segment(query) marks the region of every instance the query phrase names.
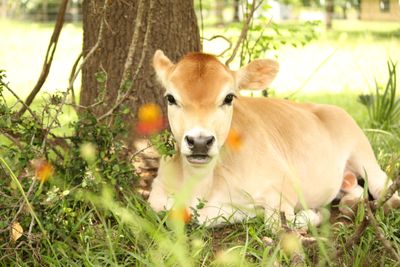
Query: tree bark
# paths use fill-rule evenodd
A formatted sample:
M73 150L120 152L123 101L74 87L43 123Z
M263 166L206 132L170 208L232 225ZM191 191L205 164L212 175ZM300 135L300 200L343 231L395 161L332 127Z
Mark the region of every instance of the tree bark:
M201 51L199 31L193 5L193 0L146 0L141 2L137 0L114 0L109 2L105 14L104 33L102 41L93 55L87 60L82 70L82 87L80 95L80 105L89 106L97 101L101 87L96 79L96 73L103 72L106 76L104 104L97 106L94 111L98 116L102 115L114 105L117 100L123 75L129 48L134 45L132 64L128 74L128 80L135 78L131 81L132 93L125 103L131 108L127 120L134 121L138 107L144 103L153 102L164 107L163 94L164 90L157 81L152 66L152 58L155 51L160 48L167 56L176 61L189 51ZM83 57L87 55L97 41L102 17L104 0L84 0L82 5L83 13ZM152 2L155 8L149 8ZM145 60L141 60L143 52ZM139 30L134 34L135 28ZM139 70L138 76L134 74ZM146 31L149 31L146 39Z

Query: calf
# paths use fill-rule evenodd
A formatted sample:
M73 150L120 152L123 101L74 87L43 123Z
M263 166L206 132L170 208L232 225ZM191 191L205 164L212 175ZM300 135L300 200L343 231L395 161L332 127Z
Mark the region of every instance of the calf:
M315 104L301 104L286 100L244 97L239 95L239 89L261 89L267 87L277 74L279 67L278 63L269 59L256 60L237 71L233 71L218 61L217 57L201 53L189 53L175 65L161 51L157 51L154 56L153 63L157 76L166 90L165 96L168 103L168 116L171 129L177 144L178 152L175 156L161 160L158 175L153 183L149 198L150 205L156 211L169 209L177 202L181 201L180 205L194 207L202 200L206 205L198 211L198 220L209 225L216 225L227 221L232 222L239 221L256 213L256 207L262 207L267 218L279 211L284 212L288 219L297 221L302 225L308 223L317 225L322 218L316 209L331 202L340 192L343 180L343 174L347 170L368 180L368 188L374 199L378 198L390 182L379 166L369 143L363 132L351 117L343 110L335 106ZM240 138L239 145L231 148L225 143L230 132L236 133ZM399 198L396 194L389 202L398 203Z

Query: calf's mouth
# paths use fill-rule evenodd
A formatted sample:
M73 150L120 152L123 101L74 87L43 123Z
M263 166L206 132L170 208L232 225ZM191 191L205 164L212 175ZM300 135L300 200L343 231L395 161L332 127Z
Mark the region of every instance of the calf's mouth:
M206 164L210 162L212 158L207 154L193 154L186 156L186 157L189 163L199 165Z

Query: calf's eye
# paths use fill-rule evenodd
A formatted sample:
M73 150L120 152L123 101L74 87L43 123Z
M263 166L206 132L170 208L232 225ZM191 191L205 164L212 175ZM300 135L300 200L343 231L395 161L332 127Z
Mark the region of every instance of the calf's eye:
M233 101L233 100L236 96L233 94L228 94L225 98L223 102L223 105L231 105Z
M171 94L167 94L166 97L167 101L169 105L177 105L177 103L175 99Z

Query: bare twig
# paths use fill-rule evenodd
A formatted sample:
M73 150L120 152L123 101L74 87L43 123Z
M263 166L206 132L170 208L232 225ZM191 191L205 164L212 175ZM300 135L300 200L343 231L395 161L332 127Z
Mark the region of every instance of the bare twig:
M17 100L17 102L20 102L32 116L38 124L41 124L40 120L30 108L13 90L7 85L9 84L3 83L2 84Z
M86 109L90 109L95 107L104 103L104 101L102 100L97 102L96 102L88 106L84 106L79 104L73 103L65 103L65 105L69 105L75 108Z
M118 98L120 98L120 94L119 94L121 90L124 86L127 81L130 80L130 76L133 63L133 58L138 46L139 36L142 29L142 25L144 18L144 11L146 10L145 5L146 0L142 0L139 2L138 9L138 15L137 13L135 28L132 36L131 43L129 47L128 52L124 66L123 72L119 88L118 94ZM146 30L146 34L147 36L147 32ZM144 47L143 50L144 52Z
M146 147L141 149L133 154L132 155L130 158L130 161L128 162L131 162L135 156L136 156L148 149L154 146L155 145L151 144Z
M49 73L53 58L57 45L60 34L64 23L64 19L67 7L69 0L63 0L59 8L56 24L52 35L50 41L46 54L43 66L42 71L37 82L35 86L32 90L25 102L25 105L22 106L18 113L18 116L21 117L33 101L39 91L42 87Z
M19 215L25 206L27 204L24 201L23 196L20 201L21 203L18 210L14 216L10 224L9 223L10 227L17 219ZM32 193L33 189L36 184L36 180L33 180L26 194L26 197L29 198L31 193Z
M35 221L34 217L32 215L31 220L27 236L29 243L31 243L32 242L31 237L33 228Z
M383 245L390 253L397 262L400 262L400 257L391 244L389 240L386 239L382 230L379 226L377 222L371 209L370 203L368 202L366 202L366 209L368 217L367 216L368 220L371 224L375 230L376 237L381 241Z
M254 14L254 13L261 4L262 2L261 0L257 5L257 0L253 0L250 11L246 20L244 23L241 33L234 49L230 57L226 60L225 65L228 66L232 62L235 57L237 52L240 47L241 44L247 35L248 29L251 22L253 18Z
M16 138L9 134L3 131L0 132L4 135L4 136L10 140L21 149L24 147L22 143Z
M68 95L69 89L70 91L73 86L73 84L83 66L87 61L95 52L98 48L103 39L104 29L105 14L108 6L109 1L105 0L104 2L103 9L103 15L99 29L98 39L97 40L95 44L84 58L79 66L76 70L74 74L70 77L69 81L69 85L66 91L63 96L63 97L53 118L49 123L45 130L42 146L42 153L43 153L46 146L46 143L47 137L52 128L53 125L56 121L62 109L66 102Z
M377 208L378 209L384 205L399 189L400 191L400 174L398 174L393 181L393 182L389 187L386 192L384 196L379 199L372 202L371 204L371 208L374 212Z
M400 188L400 174L394 180L392 184L388 189L384 197L380 200L368 201L367 199L365 200L367 213L368 213L368 208L371 212L371 215L375 211L383 206ZM359 242L363 233L367 227L370 220L365 216L363 220L357 229L354 233L346 242L342 248L337 250L334 254L334 258L340 257L345 251L355 244Z
M284 212L281 211L279 214L280 215L280 219L283 230L288 233L292 232L292 228L291 230L287 223L287 219Z
M71 70L70 76L69 77L69 81L71 81L75 75L79 62L81 59L83 55L81 52L75 61ZM75 104L76 104L75 93L73 85L73 81L71 85L70 83L71 89L70 87L71 93L72 103Z
M100 25L99 30L98 37L95 44L83 59L81 63L78 68L74 71L74 74L70 76L69 80L69 84L68 88L72 88L73 84L82 68L87 61L96 51L99 47L103 39L104 35L105 27L104 28L105 22L105 16L108 6L109 0L105 0L103 6L103 14Z
M136 27L133 35L131 44L129 49L130 54L128 52L128 57L125 63L123 79L121 80L121 84L119 90L117 99L115 105L109 110L98 118L98 122L113 114L114 111L128 98L131 93L135 93L134 86L130 86L127 90L124 95L121 96L120 93L121 89L129 78L130 69L132 68L133 58L129 58L129 55L133 56L136 48L136 40L134 40L138 34L134 34L136 33ZM135 81L140 72L141 72L146 55L148 42L149 37L152 30L152 25L151 21L153 20L153 16L154 12L152 12L155 7L155 1L151 0L150 5L149 14L147 20L147 26L143 44L141 57L139 63L133 76L131 80ZM145 2L143 0L139 3ZM139 14L138 16L143 16Z
M335 251L334 256L333 254L332 258L337 258L343 255L343 253L349 249L355 244L359 242L364 231L367 227L368 225L368 221L366 217L365 216L363 220L357 229L354 233L350 238L346 240L346 242L342 248Z
M218 57L222 56L228 51L232 48L232 43L229 39L222 35L215 35L210 38L208 38L202 37L202 39L209 41L211 41L215 39L220 38L224 39L229 45L229 47L224 50L219 54L216 56Z

